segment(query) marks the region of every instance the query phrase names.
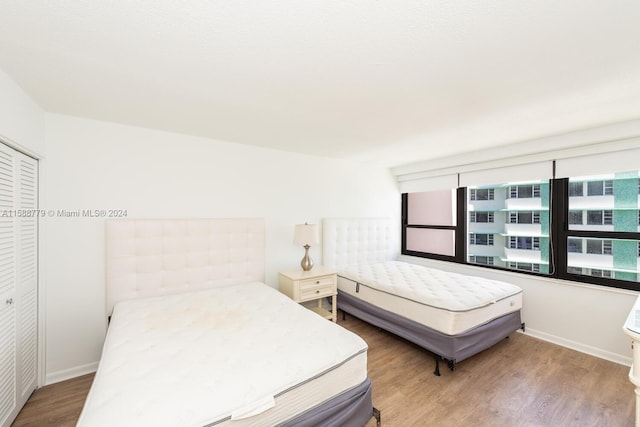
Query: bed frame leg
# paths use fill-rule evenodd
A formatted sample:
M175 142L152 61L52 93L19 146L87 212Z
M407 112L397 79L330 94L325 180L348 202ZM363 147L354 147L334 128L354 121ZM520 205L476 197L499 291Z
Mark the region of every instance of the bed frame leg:
M521 329L524 334L525 331L525 324L523 321L521 324L520 330Z
M377 408L373 407L373 410L372 415L376 420L376 425L377 427L381 427L381 414L379 410Z
M340 310L342 311L342 320L345 321L346 319L346 312L344 310Z
M456 367L456 363L455 359L450 359L452 360L448 360L448 366L451 371L454 372Z
M440 357L436 355L434 355L435 360L436 364L435 370L434 373L435 376L441 376L440 371L440 366L439 368Z

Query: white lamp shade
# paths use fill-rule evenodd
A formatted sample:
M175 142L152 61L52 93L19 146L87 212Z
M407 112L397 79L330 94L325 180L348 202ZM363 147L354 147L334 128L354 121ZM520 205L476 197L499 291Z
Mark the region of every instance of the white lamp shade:
M309 245L310 246L315 245L319 243L318 229L316 224L308 224L299 224L295 225L294 236L294 244L301 246Z

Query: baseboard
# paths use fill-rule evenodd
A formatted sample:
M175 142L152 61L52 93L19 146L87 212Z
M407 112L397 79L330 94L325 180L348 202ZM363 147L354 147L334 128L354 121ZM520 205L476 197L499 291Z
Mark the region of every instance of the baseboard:
M539 339L584 353L620 364L628 366L631 366L632 362L632 358L603 350L599 348L594 347L543 332L527 327L526 328L526 334Z
M68 369L58 371L46 374L45 381L45 385L48 385L77 377L91 373L96 371L98 366L98 362L95 362L87 364Z

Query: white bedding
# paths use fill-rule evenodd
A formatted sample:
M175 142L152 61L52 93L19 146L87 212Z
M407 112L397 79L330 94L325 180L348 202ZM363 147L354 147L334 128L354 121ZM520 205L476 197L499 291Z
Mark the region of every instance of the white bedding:
M401 315L445 334L452 335L460 334L508 313L522 309L522 289L512 284L478 277L452 273L399 261L388 261L345 268L339 272L338 286L340 290L381 308Z
M261 282L195 292L125 301L117 304L107 335L99 367L78 424L82 427L105 426L202 426L213 422L217 426L272 425L289 419L366 380L366 343L356 335L294 303L282 294Z

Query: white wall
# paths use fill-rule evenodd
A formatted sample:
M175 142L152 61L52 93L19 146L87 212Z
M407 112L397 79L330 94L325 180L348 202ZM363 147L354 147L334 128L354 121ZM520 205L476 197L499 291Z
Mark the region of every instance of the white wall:
M45 134L44 123L45 113L34 100L30 97L0 68L0 140L25 152L39 156L44 154Z
M305 251L292 244L294 224L306 221L319 223L323 217L365 216L390 217L399 222L400 198L395 182L386 169L365 167L359 164L252 147L195 137L47 113L47 192L43 208L48 210L107 209L127 209L129 217L163 218L180 217L263 217L266 221L266 283L277 288L277 271L297 267ZM68 218L52 215L45 218L46 226L47 383L53 382L94 370L99 357L105 331L104 310L104 220L95 218ZM320 246L310 251L316 262L320 261Z

